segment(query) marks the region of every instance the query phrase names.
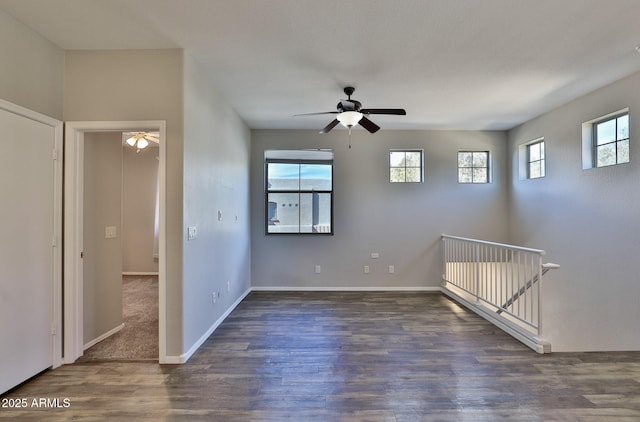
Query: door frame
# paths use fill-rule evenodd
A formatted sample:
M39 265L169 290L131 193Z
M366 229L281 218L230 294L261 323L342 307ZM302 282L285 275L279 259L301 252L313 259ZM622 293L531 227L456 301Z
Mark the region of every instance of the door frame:
M53 128L54 134L52 157L54 162L53 187L53 195L54 199L53 216L52 250L53 258L52 273L53 277L51 329L52 339L52 368L60 367L63 362L63 336L62 299L63 283L62 279L63 263L62 245L63 197L63 160L64 156L63 145L63 122L10 102L0 99L0 109L37 122Z
M158 167L159 189L159 270L158 283L159 341L159 363L165 363L167 359L166 346L166 149L166 120L150 120L148 121L73 121L65 122L65 155L64 168L65 172L64 225L64 278L65 282L64 295L64 364L74 363L83 353L83 268L81 255L83 250L83 208L84 174L84 134L88 132L112 132L155 131L159 132L159 160Z

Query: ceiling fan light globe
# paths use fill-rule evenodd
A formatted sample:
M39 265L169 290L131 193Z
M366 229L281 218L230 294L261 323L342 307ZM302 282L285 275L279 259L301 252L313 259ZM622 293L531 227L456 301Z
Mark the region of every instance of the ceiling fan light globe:
M146 148L149 144L149 143L146 139L142 138L137 141L137 148L142 149Z
M363 116L363 114L359 112L353 111L346 111L341 113L337 117L338 121L345 127L350 128L356 125L360 121Z
M127 139L126 142L129 146L133 147L136 143L136 139L133 137L131 137Z

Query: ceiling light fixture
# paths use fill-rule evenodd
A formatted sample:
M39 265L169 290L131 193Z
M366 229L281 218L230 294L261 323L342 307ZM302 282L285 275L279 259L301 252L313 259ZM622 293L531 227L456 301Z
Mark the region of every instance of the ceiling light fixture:
M136 133L126 140L126 142L129 146L134 147L137 149L136 153L145 148L149 145L149 142L146 138L146 133L142 132L138 133Z
M337 115L337 120L344 126L348 128L349 134L349 149L351 149L351 131L352 127L359 123L363 116L363 114L357 111L344 111Z
M344 126L350 129L358 123L362 119L363 115L362 113L355 111L346 111L337 115L338 121Z

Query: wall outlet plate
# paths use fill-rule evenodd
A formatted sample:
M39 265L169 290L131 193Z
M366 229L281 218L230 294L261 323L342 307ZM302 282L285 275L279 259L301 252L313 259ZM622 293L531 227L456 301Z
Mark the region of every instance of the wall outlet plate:
M105 237L106 239L115 238L117 237L117 230L116 226L109 226L105 227Z

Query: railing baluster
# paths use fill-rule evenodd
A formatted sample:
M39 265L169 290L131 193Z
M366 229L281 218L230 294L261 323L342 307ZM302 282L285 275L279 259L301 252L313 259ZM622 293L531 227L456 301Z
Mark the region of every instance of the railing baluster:
M473 296L478 304L485 303L496 309L498 314L504 313L538 330L541 325L541 298L539 282L542 276L542 257L544 251L516 246L443 235L444 275L446 283L445 288L453 286Z

